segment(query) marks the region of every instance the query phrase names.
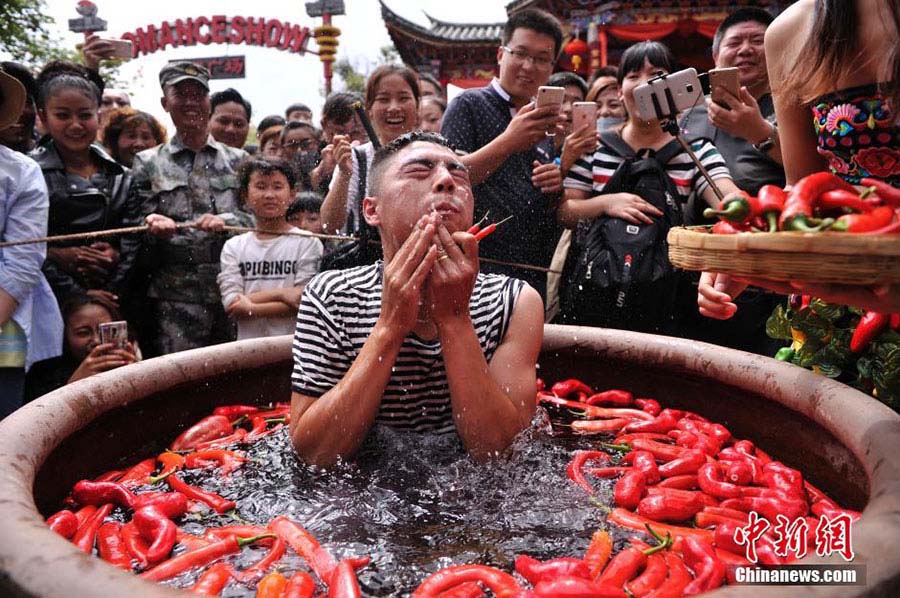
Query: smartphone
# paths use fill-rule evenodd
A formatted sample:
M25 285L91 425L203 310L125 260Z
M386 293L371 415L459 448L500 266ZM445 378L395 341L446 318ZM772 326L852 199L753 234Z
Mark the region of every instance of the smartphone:
M638 117L644 120L660 120L673 117L678 113L695 105L703 99L703 91L695 68L690 68L661 77L653 79L635 88L633 92Z
M576 102L573 104L572 117L573 121L572 130L575 131L587 124L592 127L596 127L598 106L595 102Z
M553 86L539 86L536 98L536 108L541 108L555 105L560 109L565 97L565 88ZM556 130L555 126L546 132L546 136L551 137L555 136Z
M114 345L119 349L126 349L128 346L128 325L126 321L113 321L99 324L99 328L100 340L102 344L109 343Z
M711 69L708 73L711 99L718 104L726 108L731 108L723 98L722 89L726 90L733 95L740 98L740 84L739 69L735 67Z
M113 51L109 58L128 60L133 57L133 45L130 40L120 39L105 38L102 40L112 45Z

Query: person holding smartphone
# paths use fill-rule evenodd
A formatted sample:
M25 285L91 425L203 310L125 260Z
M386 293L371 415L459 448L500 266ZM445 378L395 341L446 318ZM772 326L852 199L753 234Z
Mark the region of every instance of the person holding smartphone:
M442 124L442 133L462 154L462 161L469 169L476 202L476 222L488 212L491 221L498 221L511 215L514 217L479 245L482 257L543 267L548 267L561 232L553 214L561 191L561 171L554 161L553 137L546 135L563 122L559 104L541 107L534 100L540 87L547 84L562 45L562 29L556 18L542 10L528 9L514 14L505 25L501 45L498 49L499 76L485 87L463 91L449 105ZM483 263L483 270L518 277L545 295L546 277L544 273L517 267Z

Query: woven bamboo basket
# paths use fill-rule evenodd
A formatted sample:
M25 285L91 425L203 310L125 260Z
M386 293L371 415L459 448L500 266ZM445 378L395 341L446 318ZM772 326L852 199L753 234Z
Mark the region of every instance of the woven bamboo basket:
M706 226L672 228L668 233L669 257L673 265L687 270L720 272L735 275L782 281L797 281L862 285L883 284L900 282L900 235L871 235L830 232L818 233L779 232L775 233L743 233L732 235L711 234Z

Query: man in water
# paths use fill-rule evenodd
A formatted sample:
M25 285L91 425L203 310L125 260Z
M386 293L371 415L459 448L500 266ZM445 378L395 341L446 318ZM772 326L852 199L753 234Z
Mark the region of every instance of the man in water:
M531 422L535 407L535 366L542 339L543 306L538 292L521 281L502 275L479 273L477 239L466 231L472 226L473 200L468 171L441 136L419 132L403 135L377 152L370 171L370 195L363 202L365 220L380 231L385 260L374 265L320 273L307 285L302 296L293 346L291 439L301 459L324 466L354 454L375 423L428 434L457 433L466 449L478 459L504 449Z

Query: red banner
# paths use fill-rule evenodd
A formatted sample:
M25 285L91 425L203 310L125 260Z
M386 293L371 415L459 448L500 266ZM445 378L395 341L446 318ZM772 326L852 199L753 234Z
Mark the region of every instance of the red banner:
M177 19L173 22L164 22L158 26L150 25L124 34L120 37L131 41L134 49L133 58L171 47L218 44L242 44L273 48L294 53L302 54L306 51L310 36L309 28L274 19L235 16L230 18L223 15L215 15L211 17L204 17Z

